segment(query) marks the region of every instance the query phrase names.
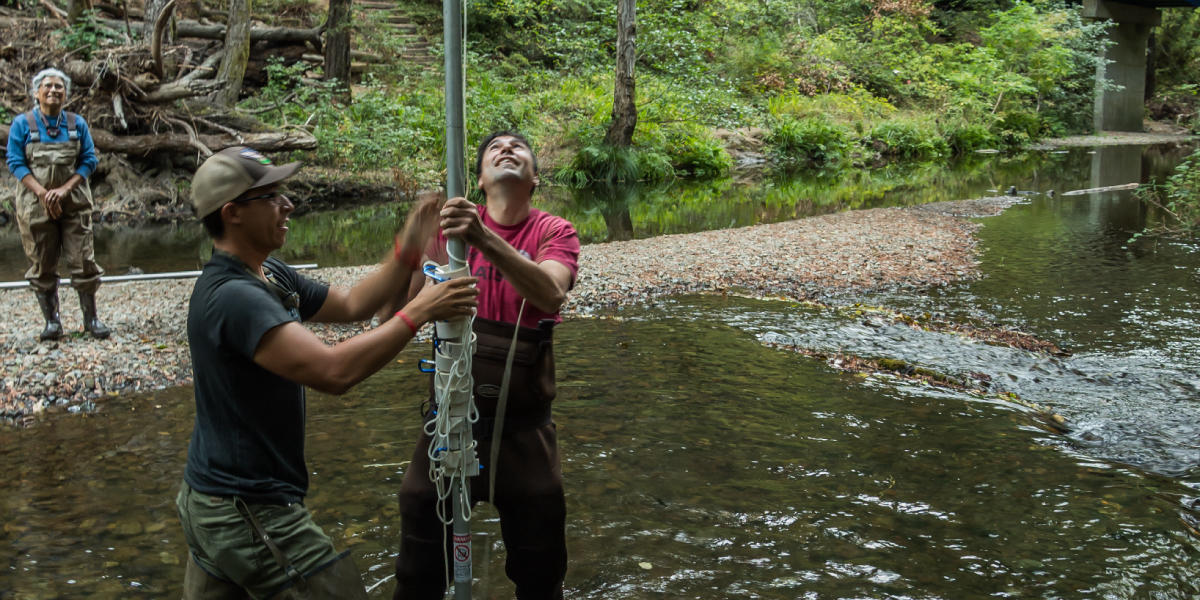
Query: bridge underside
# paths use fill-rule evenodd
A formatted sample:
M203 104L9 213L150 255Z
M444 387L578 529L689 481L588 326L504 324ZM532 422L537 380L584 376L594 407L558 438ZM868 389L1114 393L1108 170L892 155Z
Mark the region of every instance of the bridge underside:
M1148 42L1152 27L1161 23L1161 7L1200 7L1200 0L1152 0L1146 1L1084 0L1084 17L1111 20L1116 24L1108 31L1112 44L1106 51L1105 60L1097 68L1097 84L1094 109L1094 126L1097 131L1142 131L1145 106L1145 90ZM1102 85L1106 81L1112 85Z
M1125 0L1121 3L1136 6L1157 8L1172 7L1200 7L1200 0L1169 0L1157 1L1151 0L1147 1Z
M1094 126L1097 131L1143 131L1143 122L1148 40L1152 28L1161 22L1161 14L1156 5L1148 2L1137 3L1117 2L1109 0L1085 0L1083 15L1088 18L1113 20L1114 25L1108 32L1112 44L1106 49L1104 59L1097 67L1097 84L1094 108Z

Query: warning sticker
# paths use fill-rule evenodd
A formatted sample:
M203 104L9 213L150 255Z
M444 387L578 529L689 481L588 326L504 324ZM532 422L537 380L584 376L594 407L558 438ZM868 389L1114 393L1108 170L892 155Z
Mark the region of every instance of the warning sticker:
M470 535L463 535L455 534L453 537L453 549L455 562L468 562L471 556Z

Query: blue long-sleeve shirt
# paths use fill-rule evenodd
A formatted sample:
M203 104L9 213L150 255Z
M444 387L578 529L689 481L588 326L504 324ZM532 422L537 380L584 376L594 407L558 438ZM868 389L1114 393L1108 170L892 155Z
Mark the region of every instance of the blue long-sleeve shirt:
M32 173L27 164L24 149L29 140L30 127L27 118L27 113L22 113L15 118L10 129L7 145L7 166L9 170L18 181ZM75 172L86 180L96 169L98 163L93 140L85 120L75 113L76 127L80 148ZM42 113L35 108L35 120L43 142L56 143L69 141L69 132L66 126L65 111L60 112L58 118L60 125L59 135L51 138L46 130Z

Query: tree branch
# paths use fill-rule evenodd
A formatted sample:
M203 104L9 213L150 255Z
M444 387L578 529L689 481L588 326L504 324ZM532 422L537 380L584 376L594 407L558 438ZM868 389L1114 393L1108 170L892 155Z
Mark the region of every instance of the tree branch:
M155 75L161 79L163 77L162 52L162 40L164 31L176 4L176 0L170 0L164 5L155 22L152 38L152 46L153 68Z

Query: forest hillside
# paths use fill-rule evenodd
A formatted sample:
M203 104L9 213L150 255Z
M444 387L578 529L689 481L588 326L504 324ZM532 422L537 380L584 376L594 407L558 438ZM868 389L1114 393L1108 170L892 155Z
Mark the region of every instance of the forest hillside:
M644 0L636 3L633 74L637 123L628 146L605 140L613 112L619 0L468 0L466 70L468 145L495 129L520 129L538 146L545 179L577 186L593 182L728 177L735 169L842 169L867 167L888 161L934 161L983 150L1020 150L1043 138L1090 132L1096 69L1109 23L1082 18L1079 3L1060 0ZM76 80L68 110L79 111L99 133L96 143L105 157L93 183L101 213L111 220L168 219L185 216L190 172L212 150L238 142L306 162L307 196L381 198L440 186L444 171L441 4L424 0L318 0L231 0L226 4L169 0L110 4L80 0L10 0L0 7L0 24L13 33L0 47L0 128L29 107L28 78L47 65L62 68ZM1197 127L1200 21L1195 10L1166 8L1154 36L1147 116L1193 132ZM11 205L11 190L0 194L0 211Z

